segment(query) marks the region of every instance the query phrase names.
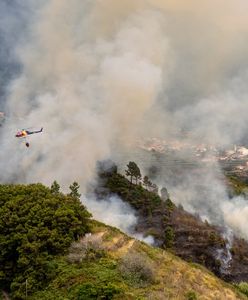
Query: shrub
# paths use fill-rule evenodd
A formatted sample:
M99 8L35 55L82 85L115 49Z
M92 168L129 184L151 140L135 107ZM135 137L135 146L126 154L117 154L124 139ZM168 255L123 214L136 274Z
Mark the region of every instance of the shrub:
M67 258L70 263L78 263L83 261L84 260L93 260L105 256L105 252L102 243L102 238L97 235L87 234L78 242L73 242L71 245L69 249L69 253Z
M126 279L132 283L133 285L133 283L137 285L146 285L154 282L155 280L155 275L154 273L152 264L148 261L149 258L139 253L135 252L129 252L121 259L119 267L119 271L120 271L124 279Z
M99 284L85 283L79 288L78 295L77 299L80 300L100 299L105 300L109 300L113 299L114 295L121 293L121 289L115 285L111 283L106 284L106 283Z
M186 298L188 300L197 300L197 296L195 292L193 291L189 291L188 293L187 291Z
M165 202L167 210L171 212L171 210L172 212L175 207L175 204L168 198Z
M248 296L248 283L246 282L240 282L240 283L236 285L236 286L240 292L241 292L247 296Z

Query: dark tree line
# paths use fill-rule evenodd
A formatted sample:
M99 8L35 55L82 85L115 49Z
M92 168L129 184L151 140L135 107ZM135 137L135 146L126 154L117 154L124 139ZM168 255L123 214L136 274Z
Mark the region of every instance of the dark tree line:
M130 177L130 181L132 185L133 183L133 179L135 179L135 184L137 185L138 183L143 185L146 189L153 192L158 193L158 188L156 184L152 183L147 175L146 175L142 178L141 172L140 169L136 163L132 161L131 161L127 164L127 168L125 171L126 176Z

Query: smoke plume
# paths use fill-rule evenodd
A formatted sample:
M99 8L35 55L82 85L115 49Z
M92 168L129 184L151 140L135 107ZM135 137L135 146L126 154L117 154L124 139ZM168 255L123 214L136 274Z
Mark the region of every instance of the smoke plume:
M248 60L246 39L248 34L247 1L241 0L191 0L187 2L166 0L152 0L124 1L106 0L80 1L53 0L25 1L15 0L10 3L2 1L0 5L0 64L10 71L5 77L0 72L1 93L1 104L7 115L5 124L1 131L1 143L0 166L2 182L33 182L40 181L50 185L55 179L64 187L74 180L78 181L84 191L88 183L94 179L96 162L121 155L134 147L135 142L141 137L156 136L169 139L184 130L191 132L187 139L193 144L202 142L225 146L245 140L247 129L246 117L248 112L247 98ZM222 182L218 177L219 167L215 166L201 175L205 197L198 188L199 178L189 173L183 180L181 186L169 186L172 198L192 211L198 211L209 219L225 223L247 238L247 202L243 199L234 199L230 202ZM14 138L16 128L44 127L44 134L30 137L30 148L26 149L22 142Z
M94 218L107 224L116 227L120 229L124 232L130 235L139 240L141 240L149 244L154 244L154 238L148 235L146 237L141 234L135 233L135 225L137 224L138 220L134 210L128 205L130 204L123 202L118 196L114 195L106 199L98 201L91 197L89 197L82 199L83 202L86 206L89 211L93 212Z

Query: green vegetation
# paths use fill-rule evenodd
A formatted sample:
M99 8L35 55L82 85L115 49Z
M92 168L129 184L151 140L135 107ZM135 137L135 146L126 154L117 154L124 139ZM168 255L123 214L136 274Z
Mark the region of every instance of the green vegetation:
M122 175L117 173L113 173L112 175L107 178L106 187L113 193L117 194L125 201L129 202L133 207L137 209L143 207L146 212L147 210L147 214L151 211L152 211L161 204L162 201L160 197L156 194L145 189L140 185L132 185L131 189L130 187L130 182Z
M236 237L234 239L231 251L233 255L230 270L231 276L227 278L223 272L221 261L217 258L216 253L221 250L223 254L226 253L226 241L223 237L220 227L215 226L202 221L197 215L193 215L185 211L182 206L178 207L170 200L170 196L166 188L162 187L160 191L161 197L157 194L157 188L146 174L138 184L132 183L124 176L117 173L117 167L112 165L105 173L103 168L99 175L100 181L103 185L99 192L99 198L103 198L109 195L114 194L119 195L121 199L131 205L136 211L138 221L135 229L146 237L151 235L154 239L155 243L163 249L167 249L175 254L188 261L202 264L218 276L235 282L241 278L246 278L248 257L247 253L248 249L248 243L245 241Z
M47 299L71 299L69 300L80 299L84 300L91 299L113 299L116 294L122 299L122 295L128 288L121 280L121 276L117 268L117 262L109 257L88 261L83 259L80 263L71 263L65 257L58 260L58 267L57 276L50 283L47 288L34 294L29 298L34 300Z
M166 226L165 235L165 239L164 237L165 243L166 248L172 248L173 246L173 244L175 236L174 231L172 227L168 226L167 228Z
M103 166L98 166L99 173L99 177L103 180L105 189L106 188L112 193L119 195L122 199L130 204L136 209L144 208L146 215L151 215L153 211L161 205L162 201L158 194L158 187L153 183L149 180L148 176L144 176L143 180L141 180L142 176L140 170L138 166L135 162L130 161L127 165L127 170L124 171L127 177L130 177L130 181L124 176L117 172L117 166L113 165L105 171ZM133 178L135 178L135 185L133 182Z
M71 192L70 191L69 196L73 197L74 198L80 198L81 196L81 195L78 191L80 187L78 183L77 182L73 182L69 187L69 188Z
M60 186L57 181L54 181L51 186L51 193L56 195L59 194L60 190Z
M81 300L100 299L104 300L165 299L245 299L245 286L241 285L236 288L224 283L202 267L196 267L183 261L167 251L151 247L144 243L133 239L124 234L119 230L93 220L79 199L79 184L73 183L70 187L70 192L66 195L61 192L59 185L55 180L50 188L46 187L41 184L19 185L0 185L0 289L9 295L11 299L44 300ZM173 215L175 208L174 204L169 199L162 201L159 196L139 185L132 184L123 176L115 172L109 172L105 184L134 206L138 205L145 213L149 211L152 216L163 207ZM162 232L167 240L166 247L173 246L175 236L173 228L166 224Z
M165 202L167 210L171 212L171 210L172 212L175 207L175 205L170 199L166 199L168 200L165 200Z
M103 285L98 285L91 283L86 283L82 285L81 285L78 292L77 298L78 300L95 299L105 299L110 300L114 298L114 296L121 293L121 289L114 285L110 283L107 283Z
M188 300L197 300L197 297L195 292L193 291L189 291L188 293L187 291L186 298Z
M236 285L237 289L248 297L248 283L246 282L242 282Z
M159 249L153 248L141 242L136 241L123 234L119 230L91 220L91 226L92 235L85 236L82 240L78 241L77 244L91 245L92 251L97 253L100 247L105 254L104 257L96 256L89 258L85 256L80 258L78 262L73 262L69 259L72 247L67 255L56 259L58 267L56 276L49 284L47 288L30 296L29 300L45 300L104 299L128 300L147 299L216 299L247 299L240 294L231 286L224 283L202 267L196 268L167 252Z
M0 263L1 267L0 276L0 289L6 290L12 293L13 299L23 299L26 292L31 293L42 288L51 280L56 276L57 268L57 263L52 259L57 255L64 254L72 242L89 231L88 220L90 216L78 198L71 195L66 196L59 192L59 188L58 184L53 183L51 189L40 184L20 185L0 185Z
M248 183L243 181L239 178L234 176L226 176L227 180L227 185L229 186L230 194L233 195L238 195L247 196L248 192Z
M131 183L132 185L132 180L134 177L136 181L136 185L139 179L140 181L141 177L141 173L139 168L135 162L132 162L130 161L127 166L127 170L125 172L128 177L130 176Z
M146 189L148 190L149 188L150 186L151 188L152 184L148 177L149 176L144 176L143 180L143 184Z

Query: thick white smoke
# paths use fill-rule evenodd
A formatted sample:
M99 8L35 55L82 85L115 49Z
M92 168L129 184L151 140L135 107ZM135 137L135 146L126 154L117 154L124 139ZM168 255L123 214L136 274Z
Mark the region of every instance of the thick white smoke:
M213 224L220 225L223 227L223 231L229 232L228 226L238 236L240 236L248 240L248 234L247 230L248 222L248 201L240 196L229 199L228 193L224 184L224 178L220 177L220 172L217 165L210 168L206 166L202 171L201 175L200 173L189 172L187 176L185 176L181 183L175 186L168 184L172 200L173 199L177 204L182 204L186 210L192 213L197 213L201 218Z
M247 230L248 222L248 207L247 198L246 200L240 197L238 197L230 201L221 203L224 215L224 221L233 229L236 234L241 236L247 240L248 240L248 234Z
M138 219L134 211L129 204L124 202L116 195L113 195L103 200L97 200L91 197L82 199L84 205L86 205L87 209L94 213L94 218L106 224L116 227L120 229L124 232L132 236L138 240L146 242L147 244L154 245L154 239L152 235L145 236L141 233L135 233L135 227L138 223Z
M83 202L90 211L94 212L94 217L100 221L113 226L119 228L125 232L130 233L134 228L137 222L137 217L136 219L135 213L132 209L128 204L123 202L118 196L112 196L107 199L99 201L91 198L87 198L83 199Z
M5 143L1 158L2 170L5 166L7 157L12 157L12 164L1 180L9 180L19 174L25 174L25 178L21 177L20 181L42 181L50 184L55 178L63 185L67 184L73 179L80 181L83 188L93 176L96 161L111 156L111 149L118 143L122 146L132 142L141 128L144 115L151 109L161 89L169 50L167 39L163 34L161 25L163 21L159 13L145 10L130 12L124 19L119 20L119 26L112 32L96 33L98 26L99 2L70 1L53 1L46 3L38 13L27 39L27 44L17 47L17 53L23 69L21 74L9 87L9 93L7 108L13 118L6 124L4 139ZM13 138L15 127L44 126L44 134L38 138L30 139L31 147L28 151ZM15 121L20 116L22 121Z
M139 240L141 240L149 244L154 244L154 238L148 235L146 237L141 234L135 234L135 227L138 223L138 219L136 215L135 216L135 211L131 208L129 204L124 202L117 196L113 195L106 199L98 201L91 197L82 199L83 202L86 206L88 210L94 214L94 218L107 224L116 227L120 229L124 232L130 235Z
M24 1L16 0L9 6L5 0L0 6L0 28L6 37L3 41L19 63L17 78L8 82L8 93L6 99L6 111L9 116L2 131L0 161L1 181L42 182L49 184L55 180L65 187L74 180L78 181L83 189L94 178L96 161L114 156L125 148L129 149L139 137L153 135L169 138L182 129L191 131L190 142L209 142L220 145L226 145L244 139L248 128L246 118L248 111L247 98L248 50L245 42L248 35L247 0L196 0L184 1L140 0L136 1L96 0L54 0ZM244 236L248 224L246 216L247 205L244 200L236 199L230 203L223 185L216 174L215 167L211 171L207 171L203 180L208 190L203 198L195 177L190 175L176 188L171 187L171 196L190 210L199 211L211 219L226 223ZM30 137L30 148L26 149L23 143L14 138L16 128L44 126L44 134ZM6 55L0 52L2 62ZM209 203L202 202L207 196Z

